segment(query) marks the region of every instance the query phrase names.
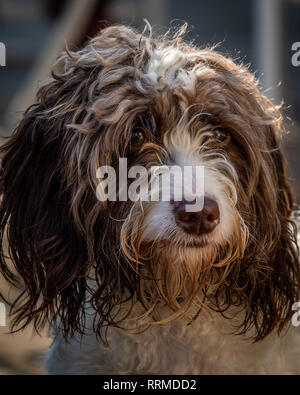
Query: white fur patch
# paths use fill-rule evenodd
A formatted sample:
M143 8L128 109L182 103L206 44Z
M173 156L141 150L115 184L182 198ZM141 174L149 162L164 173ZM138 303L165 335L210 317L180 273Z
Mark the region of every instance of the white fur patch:
M191 92L195 92L196 83L199 78L203 78L214 75L215 71L206 65L201 61L202 57L200 53L185 53L178 49L173 47L168 47L166 48L154 50L147 66L146 76L158 89L163 87L164 85L168 85L169 87L174 88L179 86ZM189 67L189 61L193 62L193 67ZM195 62L197 58L199 58L199 62Z
M235 314L234 322L224 319L221 314L203 310L198 318L189 327L186 322L179 320L163 326L153 326L146 331L137 334L126 332L121 329L110 327L108 332L109 342L109 347L104 346L91 331L81 339L77 336L66 343L60 333L56 338L53 345L48 354L46 365L48 373L53 374L217 374L300 374L300 332L297 328L292 327L279 338L275 332L261 342L253 344L250 339L243 336L231 335L234 330L233 325L239 321L239 316ZM87 314L88 326L92 327L93 315Z
M157 85L159 88L162 83L169 85L171 87L181 86L187 89L194 89L196 80L196 74L191 70L185 70L184 68L188 61L187 57L184 53L179 50L175 48L166 48L164 49L158 49L154 50L149 62L147 72L146 74L153 84Z

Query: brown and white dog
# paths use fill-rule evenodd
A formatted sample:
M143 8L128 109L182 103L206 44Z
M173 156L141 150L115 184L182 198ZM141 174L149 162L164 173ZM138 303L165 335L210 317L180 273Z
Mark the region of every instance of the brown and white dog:
M292 219L293 200L280 143L282 127L280 111L262 95L253 76L248 70L210 48L201 50L182 41L183 27L172 38L170 33L158 40L135 31L124 26L113 26L103 30L80 51L63 53L57 62L51 78L39 89L36 103L29 108L10 140L2 148L2 196L0 212L0 225L2 242L0 268L7 280L14 284L21 279L26 289L12 307L15 327L22 327L33 321L37 330L48 323L53 329L54 341L46 364L49 373L150 373L177 374L224 373L300 373L300 330L291 325L292 305L300 299L300 274L296 227ZM201 211L187 212L185 202L163 201L98 201L96 192L99 181L96 169L107 164L117 169L119 158L128 158L128 167L143 166L147 169L154 165L204 166L204 205ZM4 239L8 241L13 270L7 266Z

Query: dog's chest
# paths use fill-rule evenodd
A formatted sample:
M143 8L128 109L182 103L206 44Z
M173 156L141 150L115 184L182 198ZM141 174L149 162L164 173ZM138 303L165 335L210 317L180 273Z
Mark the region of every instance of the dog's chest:
M272 335L262 342L254 344L242 337L232 334L233 329L229 321L217 315L213 316L205 313L190 325L182 321L176 321L162 327L158 326L152 326L142 333L130 333L120 329L110 328L108 335L109 346L105 346L97 340L95 335L85 336L80 340L74 339L68 344L58 335L49 354L47 362L47 368L50 373L113 374L187 374L272 373L295 373L296 369L300 369L300 333L292 328L288 335L281 339Z

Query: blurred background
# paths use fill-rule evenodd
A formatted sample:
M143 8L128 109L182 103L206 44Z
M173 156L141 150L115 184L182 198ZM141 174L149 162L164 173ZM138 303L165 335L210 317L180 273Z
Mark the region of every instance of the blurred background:
M220 43L219 51L243 62L251 64L250 68L259 79L266 95L277 104L283 103L286 126L291 131L282 142L288 159L291 178L298 202L300 202L300 66L293 66L291 59L295 52L292 48L293 43L299 42L300 51L300 0L114 0L0 0L0 40L6 47L6 66L0 66L0 136L2 141L11 134L22 113L33 101L39 82L48 76L57 56L65 47L66 41L71 49L79 48L102 28L113 23L125 23L143 30L144 25L143 18L147 18L156 32L163 31L163 27L179 25L186 21L190 26L187 38L194 39L197 45L202 46ZM40 359L41 352L48 347L50 341L43 333L41 337L32 334L30 328L24 332L13 335L6 334L8 327L0 327L0 373L42 373L42 368L34 363ZM8 290L12 297L18 291ZM0 288L8 287L0 280Z

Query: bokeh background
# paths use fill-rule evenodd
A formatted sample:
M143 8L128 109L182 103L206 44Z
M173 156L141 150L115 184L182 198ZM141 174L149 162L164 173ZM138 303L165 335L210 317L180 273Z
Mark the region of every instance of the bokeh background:
M2 142L11 134L24 110L33 102L39 82L48 76L57 56L65 47L65 42L72 49L78 48L105 26L115 23L125 23L143 30L145 17L157 32L162 32L164 27L179 25L186 21L190 26L187 38L194 39L196 44L203 46L220 43L219 50L224 54L228 54L242 62L251 64L250 68L259 79L265 94L277 104L282 103L287 127L290 132L282 142L289 164L290 175L298 202L300 202L300 67L293 66L291 60L293 53L292 48L293 42L300 42L300 0L120 0L0 0L0 41L6 45L6 67L0 67L0 137ZM41 337L34 335L30 329L14 335L7 334L8 326L0 328L0 374L27 373L42 373L42 368L34 362L39 360L42 351L51 343L44 332ZM11 289L0 279L1 290L6 290L12 298L18 291Z

